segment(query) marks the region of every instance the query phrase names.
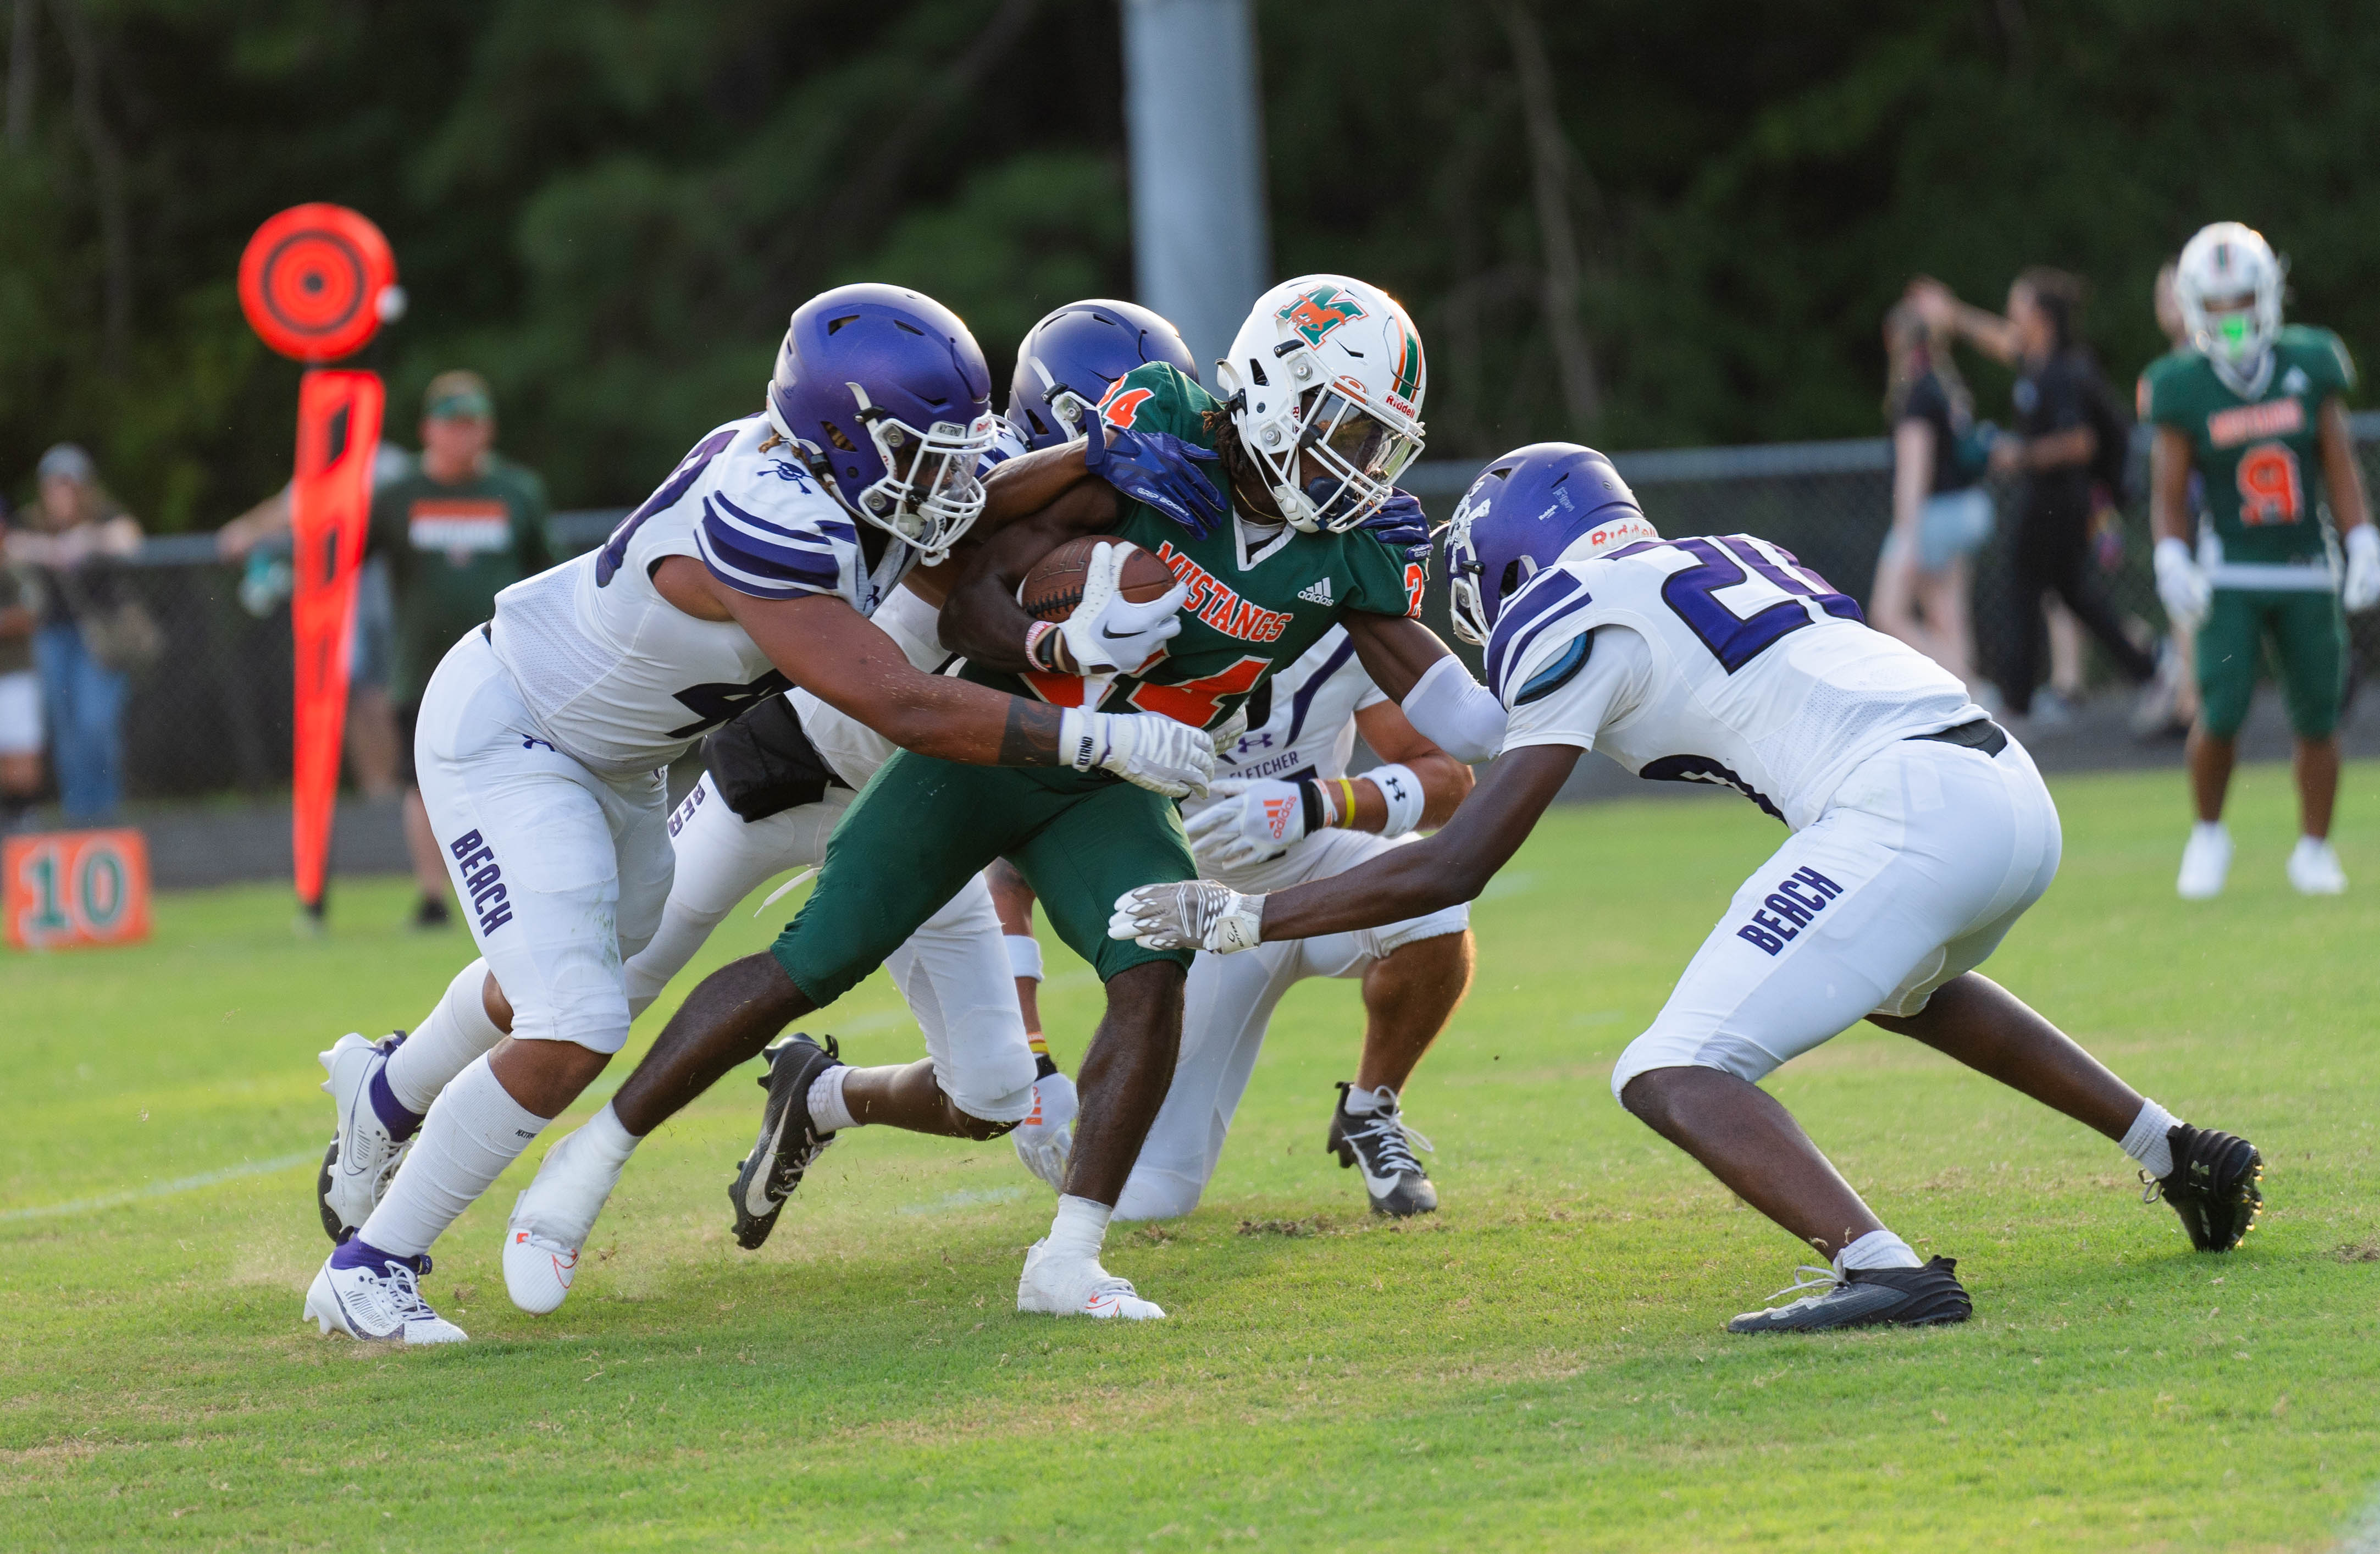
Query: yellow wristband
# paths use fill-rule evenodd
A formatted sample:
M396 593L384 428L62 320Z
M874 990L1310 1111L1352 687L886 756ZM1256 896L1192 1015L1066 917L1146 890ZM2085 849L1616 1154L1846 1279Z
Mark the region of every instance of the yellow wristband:
M1343 776L1335 780L1341 790L1340 812L1337 824L1342 828L1355 829L1355 791L1354 782Z
M1049 1053L1046 1039L1040 1031L1028 1031L1027 1036L1028 1049L1037 1055L1045 1056Z

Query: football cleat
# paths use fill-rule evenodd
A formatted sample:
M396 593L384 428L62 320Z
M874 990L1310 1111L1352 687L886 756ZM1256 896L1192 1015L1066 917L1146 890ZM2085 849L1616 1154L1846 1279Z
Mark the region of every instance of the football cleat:
M1164 1318L1164 1310L1154 1303L1138 1296L1131 1281L1109 1273L1094 1257L1065 1264L1049 1256L1047 1240L1037 1242L1027 1251L1018 1289L1017 1308L1020 1313L1040 1313L1060 1316L1085 1316L1100 1319L1151 1320Z
M318 1055L328 1074L322 1087L334 1101L336 1127L317 1177L318 1207L325 1233L336 1244L344 1244L370 1216L411 1146L411 1134L402 1140L395 1138L373 1105L370 1091L394 1051L405 1041L407 1033L399 1031L376 1043L354 1032L342 1037L331 1050Z
M758 1082L767 1093L761 1125L754 1149L746 1157L731 1187L736 1241L746 1249L758 1249L765 1243L783 1206L796 1189L808 1167L836 1136L816 1130L806 1103L813 1081L840 1062L838 1046L831 1035L822 1047L803 1033L795 1033L773 1044L763 1054L770 1067Z
M1937 1257L1921 1268L1840 1269L1804 1267L1801 1271L1818 1275L1777 1292L1781 1295L1819 1284L1825 1288L1783 1305L1737 1316L1727 1324L1730 1332L1747 1333L1818 1330L1875 1325L1921 1326L1961 1322L1972 1315L1971 1298L1955 1276L1956 1259Z
M2348 881L2336 850L2329 842L2301 835L2287 862L2287 875L2291 886L2302 895L2336 895L2346 892Z
M569 1292L582 1247L625 1168L625 1159L610 1161L587 1143L583 1127L565 1136L548 1151L530 1186L518 1195L504 1236L504 1261L508 1294L520 1309L541 1316L558 1308Z
M2227 829L2217 822L2194 826L2186 844L2177 880L2177 893L2184 900L2206 900L2221 894L2233 856L2233 844Z
M1341 1093L1326 1140L1326 1153L1335 1153L1342 1169L1360 1167L1373 1212L1402 1218L1435 1211L1439 1204L1434 1185L1414 1152L1414 1147L1434 1153L1434 1145L1404 1123L1395 1093L1383 1086L1375 1093L1384 1103L1381 1110L1362 1116L1352 1114L1346 1107L1352 1086L1342 1081L1336 1086Z
M310 1288L303 1312L327 1338L334 1329L361 1341L399 1341L410 1345L465 1342L468 1334L432 1310L419 1293L419 1281L432 1267L427 1255L412 1258L390 1257L352 1239L328 1258Z
M2196 1250L2224 1253L2237 1246L2253 1228L2261 1209L2263 1164L2259 1151L2248 1141L2234 1135L2181 1123L2168 1134L2175 1169L2162 1179L2144 1178L2143 1203L2161 1198L2175 1209Z
M502 1259L507 1293L517 1308L533 1315L546 1315L559 1308L569 1293L579 1258L579 1248L563 1244L521 1223L518 1206L508 1227Z

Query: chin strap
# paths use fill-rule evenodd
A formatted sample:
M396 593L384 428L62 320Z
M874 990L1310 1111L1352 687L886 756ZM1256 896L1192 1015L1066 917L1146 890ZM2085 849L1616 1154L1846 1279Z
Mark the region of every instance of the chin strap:
M2241 398L2252 400L2261 397L2271 382L2277 360L2277 352L2269 346L2260 356L2252 371L2242 374L2233 363L2219 355L2208 352L2208 358L2219 381Z

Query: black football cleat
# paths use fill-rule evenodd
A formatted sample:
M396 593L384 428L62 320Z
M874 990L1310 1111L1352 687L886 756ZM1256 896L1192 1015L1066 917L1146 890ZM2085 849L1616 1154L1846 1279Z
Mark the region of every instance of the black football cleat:
M2236 1135L2181 1123L2168 1135L2175 1169L2162 1179L2149 1179L2143 1172L2145 1203L2162 1199L2174 1208L2197 1251L2224 1253L2237 1247L2253 1228L2261 1209L2263 1164L2259 1151L2249 1141Z
M758 1082L766 1092L762 1123L754 1148L742 1162L731 1188L736 1241L745 1249L758 1249L766 1242L782 1209L799 1184L808 1166L833 1141L835 1134L818 1132L808 1110L807 1099L815 1078L840 1062L837 1043L830 1035L822 1047L803 1033L795 1033L773 1044L763 1054L770 1067Z
M1414 1146L1434 1152L1434 1145L1403 1123L1401 1108L1394 1105L1361 1117L1349 1113L1345 1101L1353 1087L1342 1081L1336 1086L1341 1093L1326 1140L1326 1152L1336 1154L1342 1169L1360 1167L1373 1212L1400 1218L1435 1211L1439 1205L1434 1185L1414 1152Z
M1780 1294L1822 1282L1827 1288L1784 1305L1738 1316L1728 1323L1730 1332L1749 1333L1818 1330L1876 1325L1922 1326L1962 1322L1972 1315L1972 1300L1955 1275L1956 1259L1937 1257L1921 1268L1868 1269L1847 1270L1807 1269L1824 1277L1790 1286Z

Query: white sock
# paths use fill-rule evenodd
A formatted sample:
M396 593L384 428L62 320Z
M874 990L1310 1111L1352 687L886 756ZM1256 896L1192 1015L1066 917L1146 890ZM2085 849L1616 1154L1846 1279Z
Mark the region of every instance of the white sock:
M2202 820L2193 823L2192 838L2222 838L2228 835L2224 822L2218 819L2212 821Z
M413 1147L379 1205L358 1233L369 1245L394 1256L418 1257L526 1150L550 1121L529 1112L508 1094L482 1054L444 1087L430 1110Z
M1384 1086L1373 1091L1352 1086L1344 1094L1344 1109L1350 1116L1366 1116L1395 1109L1397 1092Z
M483 958L458 972L441 999L391 1057L383 1074L394 1096L410 1111L426 1113L441 1091L475 1059L492 1050L504 1036L486 1013L482 991L489 971Z
M642 1140L642 1136L629 1133L620 1120L613 1104L608 1101L599 1113L571 1136L587 1140L587 1146L597 1152L598 1157L609 1163L624 1165Z
M838 1063L828 1068L814 1080L808 1093L807 1106L813 1123L820 1133L832 1133L861 1125L846 1106L844 1096L844 1081L852 1071L849 1066Z
M2143 1108L2120 1142L2120 1148L2154 1178L2161 1179L2172 1172L2173 1161L2168 1135L2181 1121L2152 1099L2144 1099Z
M609 1103L594 1118L559 1141L548 1153L530 1189L523 1194L511 1221L572 1248L582 1247L627 1161L642 1139L628 1133Z
M1047 1239L1047 1256L1097 1261L1113 1208L1079 1196L1061 1195L1056 1215Z
M1844 1271L1875 1269L1916 1268L1923 1266L1923 1261L1902 1239L1887 1228L1863 1234L1845 1246L1836 1259L1838 1269Z

